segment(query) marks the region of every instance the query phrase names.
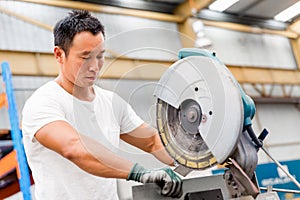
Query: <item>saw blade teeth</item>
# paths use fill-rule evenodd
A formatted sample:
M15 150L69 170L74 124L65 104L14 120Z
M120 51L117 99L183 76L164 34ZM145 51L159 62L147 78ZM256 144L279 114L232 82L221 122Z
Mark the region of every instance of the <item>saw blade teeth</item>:
M197 168L198 167L197 162L189 161L187 161L186 164L187 167L193 168Z
M158 120L157 118L157 123L159 130L160 133L164 132L163 131L162 120L160 117Z
M177 162L181 164L182 165L186 166L186 160L184 158L180 157L178 157Z
M164 132L162 135L161 133L161 138L164 145L167 146L168 144L168 142L166 138Z

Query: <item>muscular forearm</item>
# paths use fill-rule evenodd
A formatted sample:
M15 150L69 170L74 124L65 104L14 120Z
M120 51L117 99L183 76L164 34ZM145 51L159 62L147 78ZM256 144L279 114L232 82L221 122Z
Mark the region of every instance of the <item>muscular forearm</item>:
M173 165L174 163L174 161L166 151L160 139L158 134L156 134L153 139L154 143L151 149L149 149L149 153L150 153L154 156L159 160L164 163L168 165Z
M67 156L65 156L79 167L85 171L94 175L109 178L121 178L126 179L133 165L133 163L123 158L118 156L94 140L85 136L80 135L80 139L76 145L74 151Z
M121 139L130 144L146 152L150 153L156 157L159 160L164 163L169 165L173 165L174 161L173 160L166 151L160 139L160 137L156 129L155 129L145 123L133 131L127 134L123 134L121 135Z
M54 151L73 162L79 167L87 172L97 176L115 178L127 178L129 172L133 165L133 163L118 156L106 148L101 144L92 139L81 134L77 132L74 128L64 121L55 121L50 123L43 127L35 134L35 138L44 146ZM61 133L64 133L62 138Z
M157 159L166 164L170 166L174 166L174 161L165 150L163 151L153 152L152 155L154 155Z

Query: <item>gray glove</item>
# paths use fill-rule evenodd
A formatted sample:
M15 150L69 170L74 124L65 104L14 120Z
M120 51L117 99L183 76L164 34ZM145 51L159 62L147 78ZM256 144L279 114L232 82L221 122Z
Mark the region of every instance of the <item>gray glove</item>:
M148 170L136 163L131 170L128 176L127 180L131 180L140 182L145 184L146 183L154 183L158 184L161 188L161 194L164 196L172 197L174 198L178 198L182 196L182 182L181 178L177 175L169 168L156 169Z

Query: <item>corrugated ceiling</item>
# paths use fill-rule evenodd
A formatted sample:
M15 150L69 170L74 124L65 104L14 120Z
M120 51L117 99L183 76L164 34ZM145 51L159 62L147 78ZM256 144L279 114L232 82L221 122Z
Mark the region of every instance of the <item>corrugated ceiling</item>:
M243 24L252 25L265 26L266 28L277 29L284 29L289 24L297 20L300 16L297 16L285 23L277 22L273 20L275 15L297 2L300 0L240 0L232 6L226 10L220 15L215 16L210 20L221 21L230 21ZM100 0L74 0L77 1L86 2L98 4L115 6L119 7L158 12L163 13L167 13L172 14L177 6L178 6L184 2L184 0L169 0L165 1L159 0ZM203 17L207 14L207 12L195 16L202 18L211 18L212 13L209 13L207 17ZM267 27L265 22L266 20L269 24L271 20L274 25Z

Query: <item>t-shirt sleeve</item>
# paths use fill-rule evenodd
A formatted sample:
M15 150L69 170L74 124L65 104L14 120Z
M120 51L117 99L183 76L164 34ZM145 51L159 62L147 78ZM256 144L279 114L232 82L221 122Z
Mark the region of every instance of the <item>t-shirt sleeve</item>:
M116 104L117 104L115 108L114 106L114 109L118 109L118 116L120 127L120 132L123 133L127 133L132 131L137 128L145 122L139 117L131 106L132 105L130 105L120 97L117 94L116 96L117 101Z
M31 98L26 102L22 111L22 129L23 135L29 137L34 143L34 137L37 131L45 125L55 121L61 120L66 121L64 112L63 111L62 106L56 101L54 99L42 97L36 98L38 97L35 97Z

